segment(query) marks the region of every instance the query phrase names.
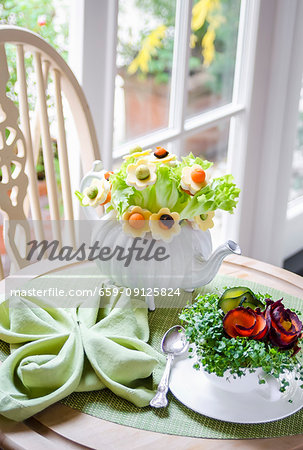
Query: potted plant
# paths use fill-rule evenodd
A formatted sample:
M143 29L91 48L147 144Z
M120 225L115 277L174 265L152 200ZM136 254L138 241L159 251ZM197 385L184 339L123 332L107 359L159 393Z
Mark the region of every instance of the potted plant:
M284 392L289 385L289 374L293 375L300 382L303 389L303 367L298 357L302 340L302 324L296 312L285 307L282 299L274 300L267 295L253 293L247 286L228 288L221 296L217 293L210 293L198 296L194 304L185 308L181 313L180 318L186 330L187 338L195 350L195 361L194 368L201 370L210 381L221 388L238 392L243 392L256 388L257 384L265 384L269 376L273 377L280 382L280 391Z

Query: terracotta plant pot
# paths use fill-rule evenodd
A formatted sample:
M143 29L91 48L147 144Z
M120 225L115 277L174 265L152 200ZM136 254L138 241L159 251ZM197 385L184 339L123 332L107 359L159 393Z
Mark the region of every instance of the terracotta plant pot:
M123 84L125 103L125 141L130 140L134 138L168 126L170 84L156 83L154 77L147 77L141 80L136 75L132 76L128 75L125 70L121 69L119 74L123 79ZM206 74L198 73L190 76L188 81L189 97L188 115L191 116L210 109L213 105L219 106L220 102L220 98L206 90ZM220 129L216 126L194 135L187 138L185 152L190 151L197 156L203 155L207 159L217 159L218 143L222 139Z
M38 181L38 187L39 197L46 197L47 195L47 187L46 180L42 180Z

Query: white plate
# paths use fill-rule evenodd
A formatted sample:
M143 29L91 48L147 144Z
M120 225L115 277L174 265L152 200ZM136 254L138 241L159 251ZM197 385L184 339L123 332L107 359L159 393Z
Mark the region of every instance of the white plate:
M170 380L170 389L173 394L178 400L189 408L199 413L212 418L229 422L241 423L245 424L270 422L284 418L294 413L303 407L303 391L300 387L301 382L295 380L293 376L289 376L290 385L284 394L279 391L279 384L276 379L268 376L266 384L260 385L256 383L254 388L246 393L235 393L219 387L214 384L204 373L193 368L195 360L188 358L186 355L175 358Z

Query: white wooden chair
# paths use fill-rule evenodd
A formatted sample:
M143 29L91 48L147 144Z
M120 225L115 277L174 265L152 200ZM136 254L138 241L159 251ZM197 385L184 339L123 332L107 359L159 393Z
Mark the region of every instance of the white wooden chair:
M67 102L72 115L81 151L81 161L83 172L90 170L93 161L100 157L96 135L91 115L83 92L72 71L57 51L38 35L27 30L9 26L0 26L0 166L2 177L0 184L0 210L4 216L4 239L6 250L16 270L28 265L24 248L18 244L18 234L24 234L23 243L30 241L30 231L27 220L29 216L33 219L35 238L39 241L44 240L44 234L36 173L35 169L39 152L41 137L50 215L53 237L61 242L61 231L58 225L60 217L57 187L47 102L47 89L51 80L54 92L54 100L57 129L57 143L64 213L64 218L68 220L70 235L74 243L75 232L73 224L74 214L72 204L71 182L64 114L63 109L63 97ZM19 109L7 95L6 88L9 78L6 50L8 44L15 49L16 57ZM28 91L28 76L25 64L25 57L32 54L37 92L35 111L29 112ZM0 257L0 279L4 276Z

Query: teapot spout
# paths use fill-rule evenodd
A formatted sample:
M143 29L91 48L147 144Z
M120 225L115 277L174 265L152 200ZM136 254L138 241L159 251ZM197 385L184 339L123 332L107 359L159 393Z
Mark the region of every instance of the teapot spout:
M203 268L203 285L207 284L214 278L218 271L224 258L231 254L241 255L241 250L238 244L231 240L229 240L218 247L212 254L207 261L202 262Z
M221 245L217 250L219 250L221 246L222 247L226 248L227 253L225 255L223 258L229 254L232 254L241 255L242 252L241 249L237 243L231 240L228 240L228 241Z

